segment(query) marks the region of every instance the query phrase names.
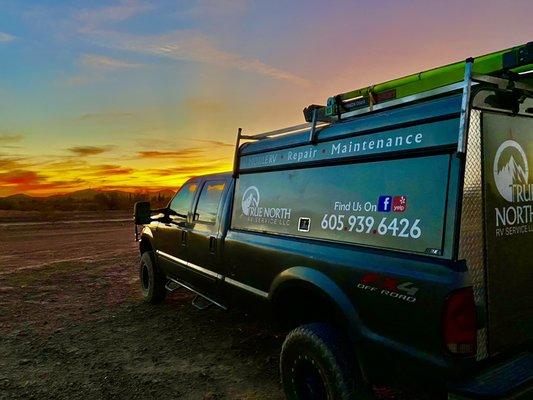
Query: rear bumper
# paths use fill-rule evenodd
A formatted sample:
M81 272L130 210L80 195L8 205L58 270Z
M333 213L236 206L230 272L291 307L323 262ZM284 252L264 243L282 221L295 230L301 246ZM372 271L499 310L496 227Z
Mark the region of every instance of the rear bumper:
M452 383L448 385L448 400L493 399L533 399L533 353L527 352L521 354L510 360L504 363L493 366L481 371L476 375L465 380Z

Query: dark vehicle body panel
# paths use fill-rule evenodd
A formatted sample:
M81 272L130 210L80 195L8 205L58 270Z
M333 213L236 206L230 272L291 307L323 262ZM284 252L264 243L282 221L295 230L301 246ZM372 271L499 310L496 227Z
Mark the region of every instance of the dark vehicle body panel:
M310 131L247 143L239 149L243 166L236 176L229 173L193 178L198 187L188 215L179 222L160 219L144 227L142 241L149 242L156 255L158 263L166 275L208 295L224 306L246 306L274 314L277 302L285 292L302 287L331 304L343 318L344 326L358 355L363 374L372 381L383 378L402 386L429 386L454 388L468 396L476 390L477 381L466 379L483 370L489 370L500 360L511 368L531 368L530 350L531 342L508 348L497 357L479 361L475 356L459 357L450 353L443 340L443 310L447 297L456 290L472 286L472 280L466 261L458 259L460 214L463 191L464 159L457 155L457 141L441 140L443 135L432 137L426 146L404 150L359 154L352 157L312 160L288 164L270 155L284 155L285 149L308 148ZM442 251L431 254L416 253L403 249L380 248L371 244L346 242L309 235L281 233L274 228L249 229L244 225L235 226L235 211L241 209L236 199L241 179L258 174L320 168L324 166L351 165L428 157L447 157L446 188L438 188L445 193L445 212L442 218ZM316 135L318 144L418 126L447 127L456 123L461 112L461 94L449 96L364 116L324 128ZM195 209L201 189L207 181L221 181L225 183L216 223L208 226L196 221ZM486 312L479 309L479 327L486 327ZM389 288L400 285L407 288L404 294ZM522 380L516 384L524 385L527 379ZM244 163L246 157L253 161Z

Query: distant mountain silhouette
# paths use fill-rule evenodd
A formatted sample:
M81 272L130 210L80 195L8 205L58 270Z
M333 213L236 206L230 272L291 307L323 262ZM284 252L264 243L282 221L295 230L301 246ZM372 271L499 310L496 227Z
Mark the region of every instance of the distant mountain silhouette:
M166 206L168 202L175 192L171 190L164 190L153 192L144 191L134 193L116 190L107 190L85 189L79 191L63 194L52 195L47 197L36 197L23 194L17 194L0 198L0 210L37 211L49 211L53 210L64 211L89 211L112 210L131 210L135 202L140 201L150 201L153 208L158 208Z

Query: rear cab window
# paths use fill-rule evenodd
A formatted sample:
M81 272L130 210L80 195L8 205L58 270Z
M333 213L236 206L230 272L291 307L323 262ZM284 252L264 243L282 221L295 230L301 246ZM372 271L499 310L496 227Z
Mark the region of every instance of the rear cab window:
M196 207L193 220L195 223L195 230L203 230L214 231L216 228L218 220L218 214L222 197L227 183L223 180L208 180L203 184Z

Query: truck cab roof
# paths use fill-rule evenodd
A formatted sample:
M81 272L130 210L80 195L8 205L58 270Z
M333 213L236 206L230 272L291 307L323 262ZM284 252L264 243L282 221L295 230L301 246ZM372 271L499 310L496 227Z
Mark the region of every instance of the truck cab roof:
M229 172L224 172L220 173L215 173L203 175L196 176L188 180L202 180L200 179L206 180L223 179L227 179L231 177L233 173Z

